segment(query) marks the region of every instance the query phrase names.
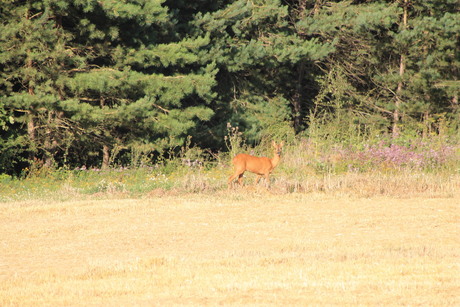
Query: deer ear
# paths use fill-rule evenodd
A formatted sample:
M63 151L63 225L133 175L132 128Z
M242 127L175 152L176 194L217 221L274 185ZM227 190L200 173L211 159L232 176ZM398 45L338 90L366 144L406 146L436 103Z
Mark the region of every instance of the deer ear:
M280 147L283 147L284 146L284 142L283 140L280 144Z
M273 139L272 143L273 147L276 147L277 145L275 141Z

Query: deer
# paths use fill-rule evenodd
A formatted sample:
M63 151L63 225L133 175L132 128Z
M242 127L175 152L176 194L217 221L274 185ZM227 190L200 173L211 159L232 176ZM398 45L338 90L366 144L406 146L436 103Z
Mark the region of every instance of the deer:
M284 142L277 144L274 140L272 143L274 150L274 154L273 158L263 157L258 157L247 154L239 154L234 157L232 161L234 166L234 173L229 177L228 182L228 188L230 189L232 184L234 180L238 177L238 182L240 186L243 184L243 174L247 171L254 173L257 175L255 182L256 186L262 177L263 176L265 178L267 187L269 186L269 176L275 167L279 164L281 157L281 153Z

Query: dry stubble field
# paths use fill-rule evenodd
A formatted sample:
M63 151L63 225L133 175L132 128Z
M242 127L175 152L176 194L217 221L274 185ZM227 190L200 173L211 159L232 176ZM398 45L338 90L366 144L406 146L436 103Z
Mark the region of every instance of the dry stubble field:
M142 199L83 200L68 202L49 202L39 201L0 203L0 305L38 306L139 305L151 306L188 305L421 305L451 306L460 305L459 234L459 198L342 198L316 194L269 195L265 193L239 191L214 194L167 195Z

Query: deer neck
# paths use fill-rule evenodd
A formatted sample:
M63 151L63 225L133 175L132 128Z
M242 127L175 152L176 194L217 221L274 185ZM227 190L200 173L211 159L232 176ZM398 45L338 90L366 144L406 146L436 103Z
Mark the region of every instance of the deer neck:
M279 163L281 158L280 155L281 154L275 153L273 158L271 159L269 160L271 160L272 168L275 168Z

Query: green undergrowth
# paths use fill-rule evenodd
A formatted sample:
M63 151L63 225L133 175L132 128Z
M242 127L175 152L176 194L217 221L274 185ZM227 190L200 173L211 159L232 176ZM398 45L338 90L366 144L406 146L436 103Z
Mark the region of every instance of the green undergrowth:
M316 142L311 139L302 139L285 144L281 164L274 170L270 182L269 193L324 193L341 196L346 195L365 197L384 195L400 197L457 197L460 190L460 147L446 143L425 142L397 143L378 142L348 146ZM72 169L38 169L19 178L0 173L0 202L37 199L69 200L91 198L121 198L158 197L171 194L202 193L213 193L227 191L227 178L232 174L231 157L241 151L259 156L272 156L270 142L261 142L257 147L249 147L233 141L229 153L207 154L196 148L188 148L177 157L149 166L127 167L116 167L105 170L80 168ZM265 191L266 187L262 179L258 186L253 185L254 175L246 172L244 180L244 187L234 187L229 193L244 193L252 190Z

